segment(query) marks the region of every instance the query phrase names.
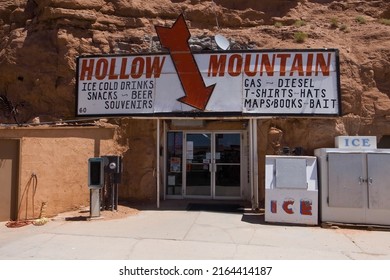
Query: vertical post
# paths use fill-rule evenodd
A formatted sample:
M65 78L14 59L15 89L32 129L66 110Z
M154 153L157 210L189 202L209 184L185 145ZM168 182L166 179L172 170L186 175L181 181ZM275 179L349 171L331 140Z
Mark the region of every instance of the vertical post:
M96 217L100 217L100 189L91 189L90 192L90 217L92 218Z
M257 135L257 119L253 119L252 124L253 125L252 132L253 139L252 143L253 147L252 152L253 150L253 165L252 163L253 169L253 182L254 198L254 202L252 206L253 209L258 209L259 207L258 181L259 176L258 171L258 156Z
M116 194L116 190L115 186L114 175L115 177L114 173L111 173L110 176L111 196L112 194L111 201L111 211L114 211L115 209L115 203L116 199L115 198Z
M115 208L116 212L118 209L118 205L119 195L118 191L119 193L119 187L118 185L120 184L116 183L115 184L115 195L116 193L115 202Z
M156 189L157 197L156 196L157 203L157 208L160 208L160 170L159 166L160 160L160 121L161 120L157 119L157 125L156 148L156 185L157 191Z
M251 203L252 209L256 209L254 207L255 205L254 200L255 200L254 196L253 177L253 132L252 119L249 119L249 176L251 192Z
M167 189L166 182L167 167L166 160L166 151L165 147L167 147L167 139L166 135L167 125L165 120L163 120L163 145L164 149L163 160L163 191L164 189L163 196L163 200L167 199L166 198L166 187Z

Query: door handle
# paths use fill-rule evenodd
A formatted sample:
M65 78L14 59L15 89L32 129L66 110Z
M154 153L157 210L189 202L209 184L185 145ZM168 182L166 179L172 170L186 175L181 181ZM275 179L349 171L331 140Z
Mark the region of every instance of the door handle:
M359 176L359 184L366 183L368 183L370 186L373 182L373 178L369 177L368 179L363 179L363 177L361 176Z

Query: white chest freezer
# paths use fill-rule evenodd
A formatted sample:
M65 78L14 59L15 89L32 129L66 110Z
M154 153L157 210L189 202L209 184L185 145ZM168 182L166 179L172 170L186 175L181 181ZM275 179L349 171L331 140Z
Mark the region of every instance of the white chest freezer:
M342 223L390 225L390 149L372 149L368 150L360 149L349 149L328 148L315 150L315 154L318 158L320 186L320 220L323 222L338 222Z
M316 157L306 156L274 156L266 155L265 196L265 222L275 222L299 224L318 225L318 193L317 170Z

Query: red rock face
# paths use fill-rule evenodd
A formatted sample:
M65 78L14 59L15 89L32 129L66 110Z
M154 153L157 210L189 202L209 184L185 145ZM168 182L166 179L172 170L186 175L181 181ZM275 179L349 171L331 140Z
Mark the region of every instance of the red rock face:
M212 48L213 36L219 33L232 40L232 49L293 49L336 48L340 50L341 98L343 116L336 118L276 118L258 121L259 181L264 180L263 163L265 154L272 154L280 147L303 147L305 154L312 154L313 150L320 147L332 147L336 135L373 135L377 136L390 135L390 25L390 1L277 0L260 1L256 0L160 0L156 1L124 0L0 0L0 95L4 95L11 104L19 110L17 117L19 122L48 121L75 119L75 84L76 56L88 54L115 54L152 52L161 50L155 29L156 25L170 27L179 15L183 14L191 33L190 45L193 50ZM156 195L155 179L156 155L156 120L133 120L120 118L109 121L118 125L113 139L102 148L101 153L124 155L123 187L120 191L120 198L154 199ZM48 142L47 148L53 149L48 139L30 139L25 150L31 152L31 148L44 146L40 141ZM0 124L15 123L12 115L0 106ZM69 145L73 150L73 154L79 156L84 140L77 145L62 144L65 156ZM19 138L24 132L3 129L2 136L12 138L5 133L15 132ZM21 176L21 182L26 182L30 176L28 167ZM299 43L295 37L298 32L306 33L306 38ZM45 178L42 188L52 188L52 181ZM211 120L210 129L221 128L215 124ZM105 126L111 125L103 122L96 125ZM49 202L50 211L60 211L53 208ZM264 189L259 192L264 199ZM83 178L80 185L86 184ZM222 125L234 125L227 122ZM76 166L83 166L83 161Z
M183 13L193 38L210 38L218 32L234 41L233 47L238 49L287 48L338 48L340 52L342 107L344 116L335 123L329 121L325 130L333 134L348 133L368 133L380 136L390 133L390 127L387 123L390 113L390 26L380 19L390 17L389 1L381 1L295 1L281 0L277 1L179 0L161 0L157 1L125 0L108 1L102 0L9 0L0 2L0 90L14 104L23 103L24 107L20 108L18 117L21 122L29 122L35 117L40 117L40 121L75 118L75 60L78 55L85 54L127 53L156 51L159 47L154 25L171 26L179 14ZM299 31L306 33L307 37L301 44L294 41L294 35ZM13 123L12 119L1 114L0 123ZM279 120L280 124L288 130L292 122ZM192 47L202 48L204 43L195 42ZM301 125L305 121L295 120Z

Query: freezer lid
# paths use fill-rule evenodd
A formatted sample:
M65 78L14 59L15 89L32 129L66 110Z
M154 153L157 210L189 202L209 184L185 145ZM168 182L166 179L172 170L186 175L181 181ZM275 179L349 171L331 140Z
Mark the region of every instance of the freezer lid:
M275 187L281 189L307 189L307 183L306 168L307 162L306 164L306 159L298 158L279 158L275 160L276 174Z

